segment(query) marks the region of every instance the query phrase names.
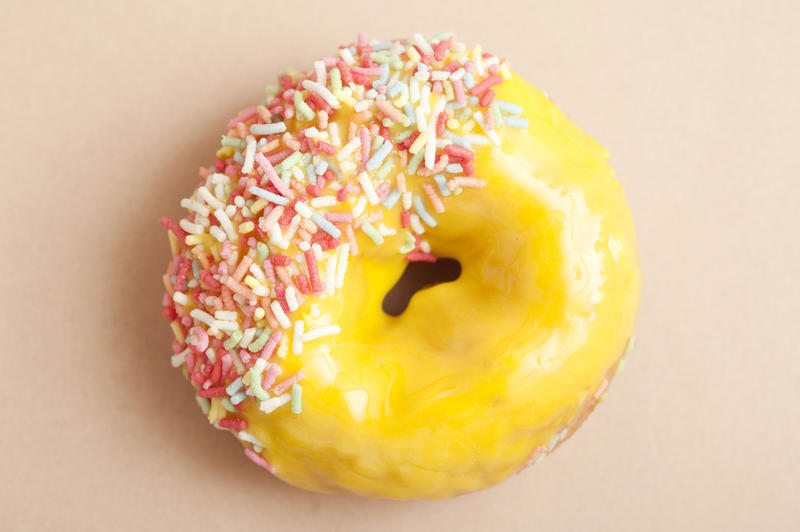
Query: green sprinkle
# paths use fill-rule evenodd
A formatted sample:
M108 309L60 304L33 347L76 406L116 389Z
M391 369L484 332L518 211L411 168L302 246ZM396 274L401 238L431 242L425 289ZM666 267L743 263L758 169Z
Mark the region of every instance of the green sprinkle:
M410 176L415 175L418 168L424 156L425 150L421 149L410 159L407 165L406 174Z
M394 58L390 52L386 51L381 51L377 52L373 52L370 56L373 61L380 64L388 63L392 62Z
M282 171L280 176L282 181L285 185L289 186L290 181L291 183L292 174L291 170L287 169Z
M249 369L250 384L249 388L253 393L256 398L263 401L269 398L269 394L262 388L261 379L261 372L255 366Z
M304 120L312 120L315 116L313 110L306 104L301 95L300 91L294 91L294 103L296 115Z
M504 124L503 118L498 104L495 102L489 105L494 115L495 123L496 127Z
M269 249L267 245L262 242L257 242L257 258L259 263L263 263L264 259L265 261L269 254Z
M225 135L221 136L221 145L224 147L245 148L246 144L244 140L232 137Z
M376 177L379 179L383 179L394 167L394 163L391 158L387 158L387 159L379 169L376 173Z
M277 85L267 85L265 88L265 93L269 96L273 96L277 95L280 91L280 87Z
M230 398L225 397L221 399L220 404L228 411L232 413L238 412L234 406L229 399Z
M620 360L615 371L615 374L618 374L622 372L625 366L626 361L624 358Z
M398 58L394 58L390 64L390 68L394 70L399 70L403 67L404 63L403 61Z
M395 124L394 123L390 118L386 117L381 121L382 125L388 128L393 126Z
M376 245L380 245L384 242L384 238L378 231L375 227L368 222L364 222L361 226L362 231L373 240Z
M376 135L375 139L373 141L371 150L373 153L378 150L381 146L383 144L384 140L383 136L379 135Z
M628 341L625 353L627 353L631 351L635 348L636 337L635 336L631 336Z
M334 67L329 73L331 81L331 88L334 93L342 90L342 83L341 74L338 67Z
M447 40L452 36L454 32L450 31L447 31L434 35L433 40L443 41Z
M409 137L414 133L414 129L410 128L408 128L398 133L394 138L394 143L397 144L401 143L401 142Z
M294 414L300 414L302 411L302 387L298 384L294 383L292 387L291 392L291 412Z
M464 107L466 108L461 109L459 113L458 119L461 120L466 120L472 117L472 113L469 107Z
M195 398L202 411L204 415L208 415L210 408L210 403L209 399L203 397L197 396L195 396Z
M255 353L259 351L263 348L267 341L271 331L268 326L248 347L248 349L251 353Z
M303 155L299 152L294 152L274 167L277 173L282 174L284 170L289 170L299 162Z
M236 346L241 340L244 334L238 330L231 334L229 338L223 344L226 350L230 350Z
M448 79L443 82L446 98L449 101L454 99L455 95L454 94L454 90L451 81Z
M407 254L414 250L415 246L415 239L413 235L409 231L405 231L405 241L404 245L399 248L399 252L402 254Z
M464 192L462 187L457 187L453 192L454 195L459 195Z

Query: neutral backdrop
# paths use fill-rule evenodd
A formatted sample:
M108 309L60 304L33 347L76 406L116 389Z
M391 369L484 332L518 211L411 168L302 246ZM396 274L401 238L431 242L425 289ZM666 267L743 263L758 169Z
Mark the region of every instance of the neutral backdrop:
M800 469L800 324L800 215L799 65L798 2L724 0L651 2L505 1L368 2L343 0L286 2L4 2L0 6L0 202L0 332L2 356L0 398L0 530L536 530L671 531L798 530ZM509 59L519 73L548 91L573 119L608 147L635 216L645 277L636 350L606 399L577 435L535 468L482 492L438 502L392 502L307 493L280 483L246 460L234 438L210 428L198 411L187 383L168 363L170 332L160 314L161 276L169 251L158 216L179 214L178 200L195 185L197 166L209 163L227 118L257 100L282 67L306 65L362 32L385 38L455 29L461 38Z

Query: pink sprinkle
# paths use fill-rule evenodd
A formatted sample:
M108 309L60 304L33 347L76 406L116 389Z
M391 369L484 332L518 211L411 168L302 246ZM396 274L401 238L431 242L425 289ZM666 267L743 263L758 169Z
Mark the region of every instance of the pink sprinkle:
M359 32L357 36L357 43L359 47L363 47L367 46L368 43L367 38L367 34L364 32Z
M352 213L342 212L327 212L324 217L329 221L333 223L351 223L353 219Z
M538 446L530 456L523 467L527 467L535 463L539 458L541 456L547 451L547 448L543 446Z
M391 186L389 182L383 182L376 188L376 193L381 203L387 198L391 190Z
M265 123L271 123L271 114L269 110L262 105L256 106L256 112L261 120Z
M218 425L222 428L234 431L245 430L248 425L246 420L239 418L226 418L219 420Z
M404 115L395 107L391 103L386 100L375 100L375 104L378 109L389 118L393 121L397 123L401 123L403 119ZM363 137L362 140L363 143Z
M263 267L266 277L270 282L274 283L276 279L275 271L273 266L268 260L264 260Z
M277 206L269 212L268 216L262 216L259 220L259 226L263 231L267 231L280 219L283 214L284 210L284 206Z
M259 355L262 359L269 360L273 352L280 341L282 337L282 332L279 330L274 330L270 335L264 347Z
M252 258L247 255L244 255L239 264L234 272L232 276L236 281L241 281L247 271L253 262Z
M277 267L275 268L278 278L286 287L290 286L294 286L289 270L285 267Z
M269 258L270 262L274 265L279 266L287 266L291 264L291 258L285 255L279 255L274 255Z
M495 85L499 84L503 81L501 77L497 75L491 75L486 78L476 85L469 90L469 94L477 96L480 95L491 87Z
M479 104L484 107L489 106L492 101L494 98L495 94L493 90L489 89L482 95L479 101Z
M326 142L320 140L317 144L318 149L322 152L328 155L333 155L336 151L334 147L330 144Z
M311 291L307 276L303 274L297 274L296 279L298 288L302 294L309 294Z
M406 210L402 210L404 211L401 211L401 226L404 228L408 228L410 225L410 211Z
M225 259L229 258L231 254L231 248L232 246L229 240L227 240L222 244L220 252L220 256Z
M282 195L286 197L291 197L291 191L283 182L277 174L272 165L267 157L260 153L255 154L255 160L264 171L269 180Z
M427 262L434 263L437 261L437 257L433 254L427 253L420 251L412 251L406 255L406 260L410 262Z
M230 120L227 125L227 129L233 129L238 123L246 121L251 118L255 115L257 111L255 107L249 107L241 112L240 114Z
M380 76L382 73L382 69L379 67L373 67L369 68L361 67L351 67L350 69L352 73L360 74L368 76Z
M358 254L358 247L357 243L356 238L351 225L347 225L345 228L345 234L350 247L350 255L354 256Z
M443 86L441 81L439 80L438 80L433 83L432 92L437 93L442 93L443 91Z
M215 388L210 388L203 390L198 390L197 395L204 398L223 397L227 395L226 391L224 387L213 387Z
M295 384L303 380L304 376L302 370L301 370L296 373L273 387L270 391L275 395L279 395L285 392Z
M265 373L262 382L262 388L267 389L271 388L278 376L280 372L280 367L276 364L271 364Z
M160 220L161 225L174 233L180 242L185 244L185 240L187 233L182 230L177 222L167 217L162 217Z
M271 155L266 158L272 165L278 164L294 152L290 149L285 149Z
M493 65L489 67L488 72L491 74L497 74L499 71L499 65L497 64L493 64Z
M255 299L255 295L253 293L249 288L235 280L232 277L228 277L224 283L230 290L239 295L249 300Z
M460 186L460 187L473 188L483 188L487 183L483 180L478 178L470 177L454 177L447 182L447 186L449 190L453 191Z
M309 249L304 252L304 254L308 270L310 283L312 288L312 295L316 296L320 295L324 292L324 288L320 279L316 261L313 251Z
M257 465L263 468L269 472L273 474L275 473L274 467L266 460L260 455L250 448L246 446L245 451L246 456Z
M337 58L336 57L326 56L328 57L323 57L322 60L326 67L330 68L336 66L337 62Z
M369 157L370 149L370 138L369 133L366 127L362 127L359 132L361 143L361 153L362 157L361 164L362 171Z
M282 309L287 315L291 312L287 303L285 293L285 285L282 283L277 283L274 288L275 288L276 297Z
M202 327L195 326L190 329L190 334L195 337L196 341L194 344L189 344L189 347L194 351L198 353L205 352L208 347L209 343L209 338L207 333Z
M436 213L443 213L445 209L441 199L431 184L427 183L423 184L423 188L427 195Z
M436 125L436 135L441 136L444 134L448 117L446 113L443 112L438 115Z
M407 191L406 187L405 174L401 172L397 174L396 179L398 191L402 194L403 194Z
M448 144L444 149L446 154L456 162L461 162L465 161L472 160L474 156L473 152L467 148L456 144Z
M459 79L452 82L454 90L455 97L457 102L462 104L466 102L466 98L463 83L461 79Z

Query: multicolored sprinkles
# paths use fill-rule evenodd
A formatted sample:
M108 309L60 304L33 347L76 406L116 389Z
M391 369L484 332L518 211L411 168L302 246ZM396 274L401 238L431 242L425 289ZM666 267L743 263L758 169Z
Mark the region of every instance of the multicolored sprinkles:
M388 245L389 237L399 236L398 250L409 261L437 261L423 233L437 226L436 216L446 211L447 200L467 189L479 189L487 183L475 175L473 145L500 145L499 128L528 127L519 105L496 99L495 87L512 76L506 62L475 47L470 50L447 32L429 38L416 33L409 40L371 41L360 33L355 44L340 47L337 53L314 62L312 72L284 71L275 86L268 86L265 103L246 109L229 121L212 167L200 169L201 183L191 197L180 200L188 215L177 222L165 217L160 221L168 231L173 256L164 278L163 312L174 333L172 365L183 369L196 390L197 401L210 421L251 446L244 451L252 461L271 472L274 468L259 454L266 446L246 430L248 422L239 415L247 401L254 401L266 415L286 407L295 415L302 414L302 370L283 377L284 358L303 353L304 344L340 334L340 326L320 319L317 305L306 306L312 299L333 296L343 287L349 258L359 254L358 234L365 236L359 244ZM400 221L400 233L384 224L391 216Z

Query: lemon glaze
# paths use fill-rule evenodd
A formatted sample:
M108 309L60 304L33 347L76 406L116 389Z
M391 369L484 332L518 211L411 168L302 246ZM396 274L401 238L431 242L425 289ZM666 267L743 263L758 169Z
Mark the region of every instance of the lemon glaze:
M342 327L341 335L306 346L301 356L287 358L287 372L305 368L303 415L295 416L283 409L265 415L251 402L245 410L250 432L266 444L265 454L280 478L298 487L325 492L350 491L364 496L395 498L437 498L476 490L499 482L519 469L538 446L546 446L601 384L631 338L640 289L640 276L633 224L622 187L615 181L606 150L575 126L542 92L515 76L498 87L498 98L521 104L530 123L528 130L504 129L501 147L480 147L476 154L476 175L485 177L489 184L478 192L468 191L449 202L436 227L425 230L434 254L459 260L463 269L459 280L417 292L402 315L393 318L380 311L383 298L407 265L391 240L378 247L359 234L360 255L352 259L341 295L317 301L322 314Z

